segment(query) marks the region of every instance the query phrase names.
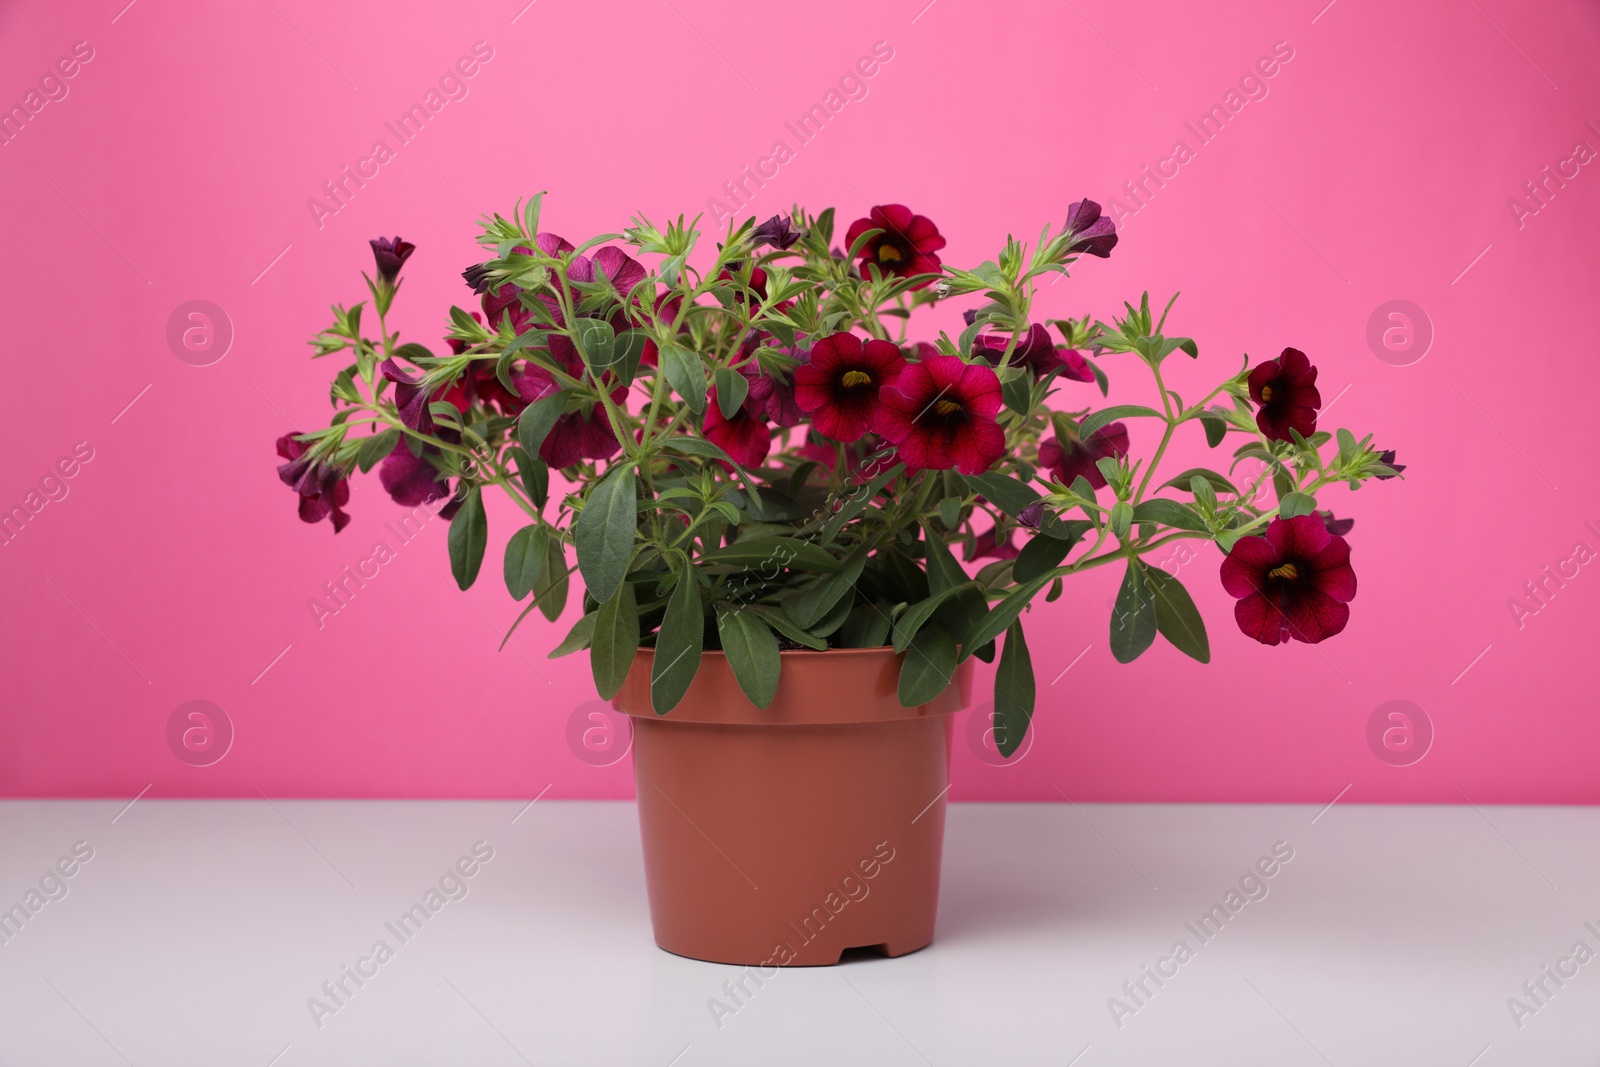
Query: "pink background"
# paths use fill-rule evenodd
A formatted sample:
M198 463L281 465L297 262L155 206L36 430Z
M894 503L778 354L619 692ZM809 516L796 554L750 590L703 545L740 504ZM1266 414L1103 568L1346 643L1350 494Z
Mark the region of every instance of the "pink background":
M1324 495L1351 533L1361 588L1347 633L1316 647L1261 648L1237 633L1210 547L1179 571L1209 621L1215 662L1204 669L1163 644L1129 668L1108 653L1109 568L1033 614L1030 635L1041 687L1035 746L1019 764L991 768L969 751L958 719L954 799L1259 800L1348 801L1600 801L1594 659L1600 566L1587 565L1520 627L1507 602L1582 541L1600 550L1593 426L1597 368L1588 320L1599 280L1600 168L1588 165L1520 228L1506 201L1583 141L1600 150L1600 14L1575 0L1530 6L1499 0L1014 4L913 0L775 7L690 0L318 4L309 1L25 3L0 8L0 103L16 103L77 40L95 56L0 154L9 410L0 507L16 506L78 441L94 457L0 554L4 684L0 716L0 792L11 795L151 796L631 796L629 761L593 768L568 749L568 717L592 695L585 659L544 659L569 622L526 625L501 655L497 635L518 613L499 580L499 550L514 527L509 508L494 510L484 579L464 597L453 588L437 521L319 631L306 601L363 557L399 513L372 478L359 480L346 532L302 525L274 473L276 436L325 424L327 370L305 347L332 302L362 300L369 236L398 233L417 244L397 315L407 338L438 346L448 303L470 301L458 272L476 258L473 217L547 188L546 226L575 238L625 225L630 213L693 213L777 141L878 40L895 56L750 205L764 217L798 199L851 221L873 203L901 201L938 221L957 265L992 256L1010 229L1029 240L1081 195L1107 202L1178 139L1280 40L1294 59L1126 223L1122 245L1042 296L1039 316L1113 312L1143 289L1184 292L1173 322L1200 342L1201 362L1173 359L1173 386L1195 396L1239 364L1299 346L1321 367L1326 426L1371 430L1409 466L1407 481ZM384 129L480 39L494 56L418 137L319 229L306 200L389 133ZM167 718L191 698L221 704L237 731L227 757L207 768L182 764L166 746ZM169 315L192 298L221 304L237 333L227 356L210 367L181 363L164 339ZM1437 335L1425 359L1406 367L1380 362L1366 341L1368 316L1397 297L1425 308ZM1422 706L1437 736L1420 763L1390 767L1367 747L1367 718L1393 698ZM1108 358L1115 402L1146 399L1136 366ZM927 333L956 322L963 300L928 320Z

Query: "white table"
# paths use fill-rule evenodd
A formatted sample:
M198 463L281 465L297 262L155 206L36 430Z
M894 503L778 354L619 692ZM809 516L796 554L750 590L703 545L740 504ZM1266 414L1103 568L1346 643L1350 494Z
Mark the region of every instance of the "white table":
M736 1005L722 990L741 970L672 957L652 945L633 806L609 802L163 801L145 798L123 812L125 801L0 802L0 908L10 908L79 840L94 851L9 940L0 946L0 1065L301 1065L750 1064L1350 1065L1593 1065L1600 1056L1600 960L1560 963L1580 939L1600 953L1600 810L1555 808L1129 805L954 805L949 818L938 941L912 957L782 972ZM386 929L479 840L494 853L405 943ZM1190 929L1279 840L1294 852L1209 942ZM1506 1003L1547 966L1577 970L1517 1024ZM307 1001L358 964L371 975L314 1023ZM382 938L393 958L359 963ZM714 1024L711 997L738 1009ZM1193 958L1161 962L1182 939ZM1144 965L1177 972L1156 987ZM1109 997L1137 1009L1114 1022Z

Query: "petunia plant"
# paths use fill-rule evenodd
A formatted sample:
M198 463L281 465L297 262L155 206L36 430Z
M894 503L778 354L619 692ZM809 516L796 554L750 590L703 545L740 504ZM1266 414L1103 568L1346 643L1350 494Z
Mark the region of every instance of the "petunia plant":
M900 654L899 699L908 707L932 700L968 656L995 662L994 711L998 747L1009 756L1024 739L1036 698L1023 614L1037 598L1057 600L1067 577L1108 565L1123 572L1109 626L1112 653L1128 663L1161 638L1202 663L1211 656L1205 624L1182 583L1146 558L1177 540L1214 540L1224 554L1220 575L1243 633L1265 644L1321 641L1343 630L1356 587L1344 521L1319 507L1325 488L1393 477L1402 469L1367 437L1318 429L1317 371L1296 348L1252 367L1249 359L1192 403L1167 387L1162 370L1170 356L1200 357L1194 340L1166 333L1175 297L1156 316L1146 294L1111 320L1041 317L1036 286L1086 256L1109 257L1118 235L1093 201L1079 201L1031 247L1010 237L994 259L963 269L941 262L938 226L898 204L875 207L836 243L833 209L728 224L711 253L696 220L659 227L646 219L576 244L540 228L542 195L506 215L483 219L478 239L490 257L463 272L480 307L451 307L446 352L401 340L387 323L411 244L377 239L369 303L333 307L333 323L312 339L315 355L349 361L332 379L330 426L279 440L280 478L298 494L301 519L347 525L348 476L376 468L386 492L406 507L443 502L451 569L462 590L479 579L489 537L484 491L500 489L521 515L501 560L508 593L554 622L563 614L574 570L583 580L582 612L552 657L587 649L600 696L615 696L641 647L653 649L650 693L661 715L681 702L708 649L724 653L749 700L766 708L778 688L782 649L889 648ZM1234 445L1229 463L1158 474L1171 444L1186 433ZM1109 372L1137 362L1152 376L1160 405L1107 404ZM913 320L934 303L969 298L962 331L913 338Z

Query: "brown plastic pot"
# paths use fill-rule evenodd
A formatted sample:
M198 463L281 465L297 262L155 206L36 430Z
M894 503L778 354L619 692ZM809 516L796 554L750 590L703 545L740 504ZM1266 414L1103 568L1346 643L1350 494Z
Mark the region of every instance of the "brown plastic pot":
M936 916L953 715L969 703L973 664L963 663L946 691L924 707L902 708L896 694L901 657L883 649L784 652L780 684L770 708L758 709L743 695L723 654L708 651L684 700L666 716L656 716L649 701L653 650L641 649L613 706L632 716L634 765L650 908L656 943L668 952L701 960L768 967L836 964L847 948L870 948L892 957L915 951L932 942Z

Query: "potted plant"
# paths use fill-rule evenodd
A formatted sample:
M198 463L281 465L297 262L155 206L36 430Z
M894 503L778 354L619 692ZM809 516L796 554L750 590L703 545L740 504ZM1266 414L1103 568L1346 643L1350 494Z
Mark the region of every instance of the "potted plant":
M279 439L280 477L298 493L301 519L347 524L348 476L373 469L399 504L438 506L449 521L449 564L462 590L478 579L488 538L484 491L499 487L521 513L502 560L507 591L553 622L563 614L574 569L583 579L582 610L552 657L588 649L596 690L633 718L636 783L656 941L679 955L765 967L836 962L844 948L874 945L892 956L926 946L933 934L953 713L969 703L974 658L995 664L993 726L1001 753L1014 754L1030 725L1036 689L1022 616L1036 597L1057 600L1067 577L1106 565L1123 571L1109 627L1114 657L1131 662L1160 636L1201 663L1210 658L1206 628L1183 584L1145 558L1179 539L1216 541L1240 630L1260 642L1321 641L1344 628L1356 587L1343 523L1318 507L1324 487L1393 477L1402 469L1367 439L1318 429L1316 370L1299 350L1234 370L1206 395L1187 402L1166 386L1161 369L1172 355L1198 359L1195 341L1165 332L1175 298L1156 316L1146 295L1109 324L1089 317L1035 321L1036 284L1086 255L1108 257L1118 235L1093 201L1079 201L1031 247L1009 238L996 258L964 271L940 262L937 226L898 204L875 207L836 240L833 210L727 223L706 268L690 262L702 235L698 220L658 227L645 219L577 245L540 228L541 196L483 222L479 241L493 257L464 271L482 313L452 307L446 354L400 339L386 322L411 244L376 239L370 303L333 307L333 322L312 340L316 357L340 355L328 428ZM1157 473L1172 440L1200 433L1213 448L1237 441L1228 468ZM1103 405L1109 368L1136 362L1153 375L1158 405ZM916 312L957 297L977 297L958 336L910 340ZM1237 485L1231 473L1247 459L1255 480ZM1132 425L1153 449L1134 459Z

